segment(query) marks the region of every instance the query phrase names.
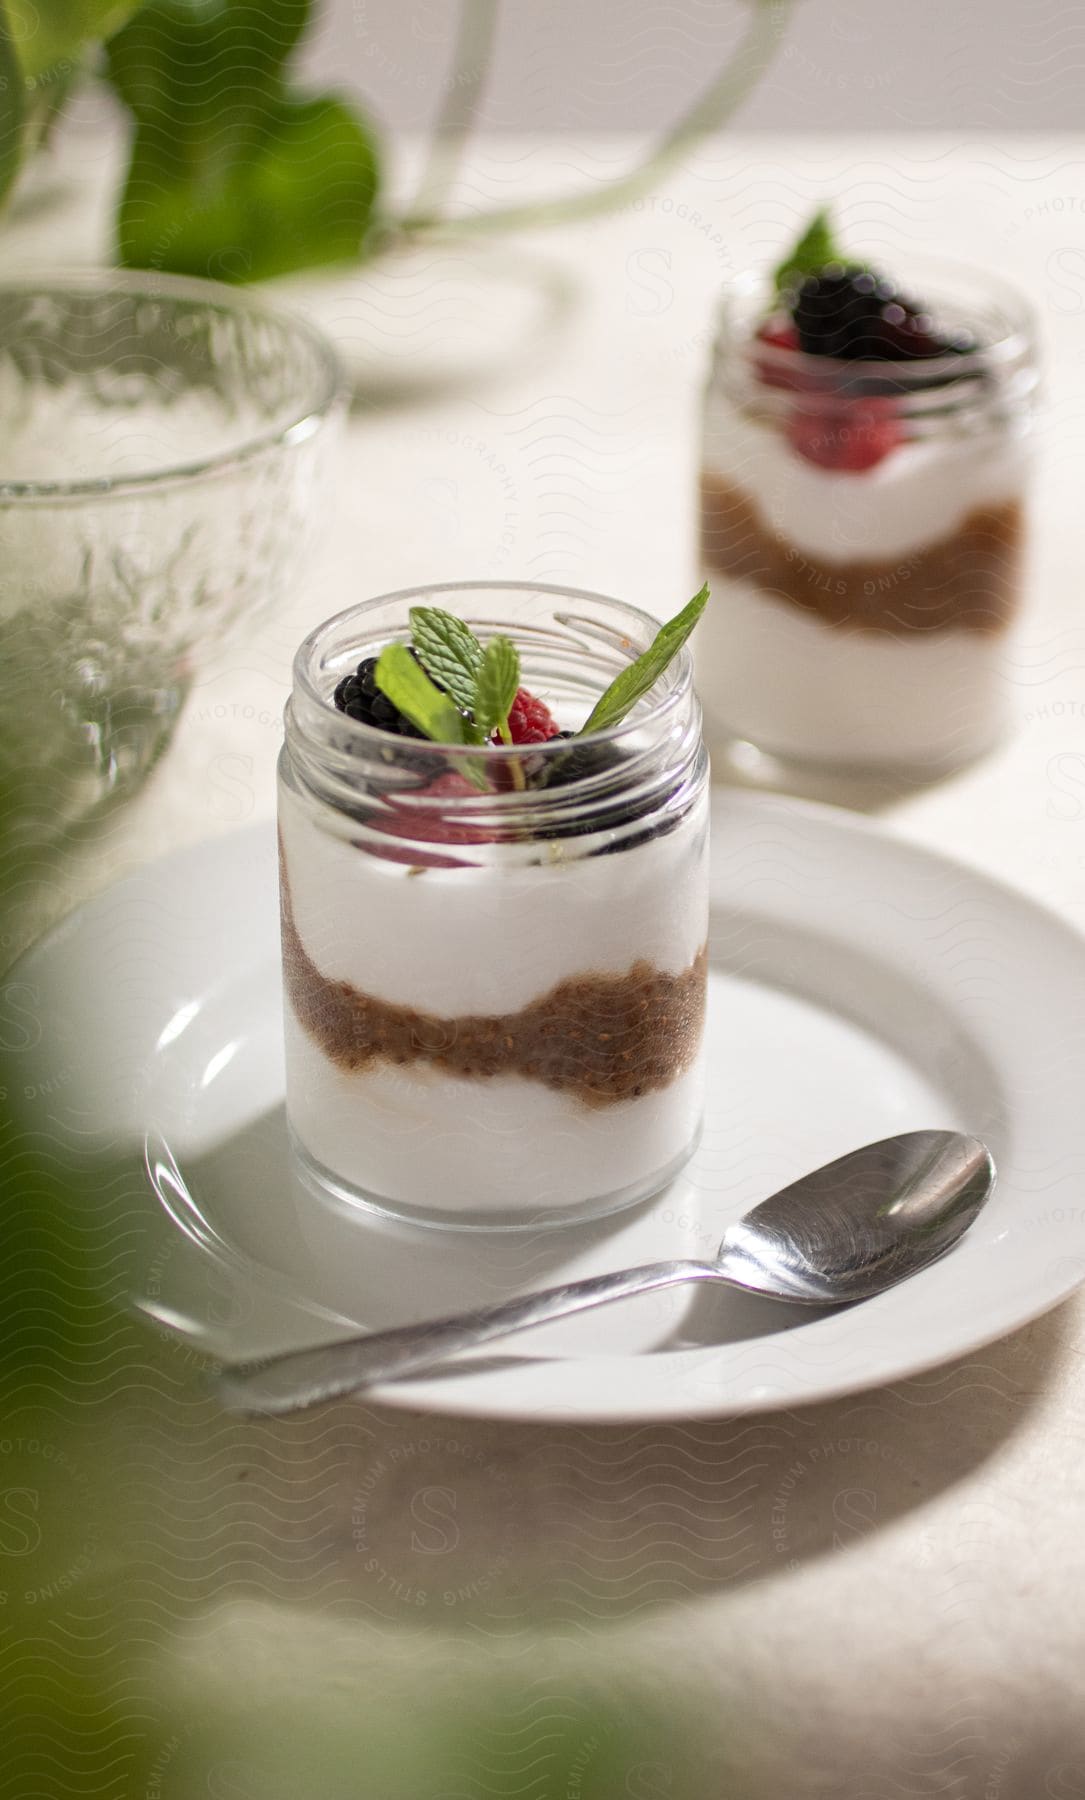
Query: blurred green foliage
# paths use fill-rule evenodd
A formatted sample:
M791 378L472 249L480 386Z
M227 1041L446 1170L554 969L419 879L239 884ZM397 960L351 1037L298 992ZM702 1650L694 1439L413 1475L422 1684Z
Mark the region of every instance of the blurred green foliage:
M133 123L129 163L116 210L115 250L120 263L242 282L370 255L386 245L451 227L475 232L554 224L597 216L646 193L685 158L694 142L726 125L779 53L794 0L746 0L746 28L730 56L672 126L622 175L544 199L473 211L468 219L448 219L444 209L488 73L499 0L460 0L453 60L416 201L394 217L379 212L381 161L377 129L353 103L338 94L310 94L293 83L288 64L312 22L313 0L0 0L0 202L11 187L21 160L41 142L79 73L92 68L110 83Z
M334 95L309 95L293 88L286 66L312 22L312 0L18 0L0 0L0 199L8 189L78 72L95 64L130 115L133 129L128 168L116 211L116 251L119 262L241 282L358 257L365 248L380 180L376 136L356 108Z
M0 201L7 194L15 178L20 164L25 111L24 83L13 46L3 0L0 0Z
M383 1607L349 1542L350 1510L335 1523L341 1469L348 1495L378 1441L379 1420L347 1402L291 1419L234 1419L218 1407L202 1355L131 1311L128 1260L147 1201L137 1145L82 1155L63 1143L48 1116L23 1101L28 1051L64 1017L65 999L33 965L21 965L0 988L0 1502L0 1800L639 1800L705 1800L724 1791L701 1689L626 1651L614 1618L550 1617L545 1606L547 1562L526 1546L521 1578L536 1594L505 1621L487 1609L429 1616ZM41 866L4 839L7 794L0 776L0 861L20 891L43 879ZM110 1056L106 1039L82 1046L86 1056Z
M309 0L218 0L211 6L188 0L148 0L108 45L106 66L112 86L133 117L135 134L117 221L117 257L124 264L246 281L359 256L379 184L375 138L353 108L334 96L303 97L292 92L284 66L311 21Z
M203 1358L128 1313L116 1275L138 1202L135 1165L125 1157L80 1166L11 1106L0 1118L0 1192L5 1234L0 1287L0 1800L483 1800L628 1800L631 1795L705 1800L704 1736L691 1728L697 1699L630 1667L605 1619L582 1645L519 1613L508 1634L487 1614L460 1622L381 1614L366 1581L326 1580L327 1505L305 1500L305 1469L347 1453L359 1425L346 1409L294 1420L239 1420L223 1415L212 1395ZM19 1057L0 1053L0 1089L19 1094Z
M105 39L120 27L139 0L4 0L11 31L24 77L35 86L61 78L67 66L78 59L87 45Z

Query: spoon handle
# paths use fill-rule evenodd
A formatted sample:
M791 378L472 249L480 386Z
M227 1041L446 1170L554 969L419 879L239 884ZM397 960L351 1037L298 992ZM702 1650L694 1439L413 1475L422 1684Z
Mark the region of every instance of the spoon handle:
M665 1261L578 1280L446 1319L395 1328L314 1348L284 1353L257 1364L227 1366L216 1382L220 1399L230 1411L286 1414L381 1381L400 1378L495 1338L628 1297L691 1280L719 1279L719 1270L710 1264L691 1261Z

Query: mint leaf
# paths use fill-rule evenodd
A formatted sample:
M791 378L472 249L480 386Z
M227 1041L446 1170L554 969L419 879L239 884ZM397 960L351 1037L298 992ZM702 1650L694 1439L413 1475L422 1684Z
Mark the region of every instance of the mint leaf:
M822 207L814 216L792 248L774 272L775 291L778 296L809 275L817 273L828 264L844 260L836 242L828 209Z
M478 673L484 658L483 647L466 623L440 608L417 606L410 609L409 617L413 642L424 668L436 682L446 689L458 706L466 711L473 711Z
M520 662L517 650L508 638L498 635L487 644L477 675L472 705L476 726L485 737L498 728L505 743L512 741L507 718L520 684Z
M406 645L397 643L388 646L380 653L375 672L376 683L382 693L428 738L442 744L465 744L475 740L469 724L450 698L439 690L411 655Z
M632 708L652 687L687 640L702 614L709 598L707 582L677 615L661 627L649 648L620 673L600 697L577 736L607 729L618 724Z

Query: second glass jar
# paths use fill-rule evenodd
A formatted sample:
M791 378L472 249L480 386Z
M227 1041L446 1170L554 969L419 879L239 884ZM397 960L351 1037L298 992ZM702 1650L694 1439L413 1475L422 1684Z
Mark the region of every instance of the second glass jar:
M974 335L976 350L913 361L840 361L780 347L763 329L774 305L771 280L753 274L737 279L726 299L704 405L701 493L702 557L714 594L697 641L697 675L712 758L748 767L755 752L789 765L931 777L967 762L993 746L1006 723L1011 677L1008 637L1020 606L1037 366L1029 308L1014 292L980 271L915 258L907 276L939 318Z

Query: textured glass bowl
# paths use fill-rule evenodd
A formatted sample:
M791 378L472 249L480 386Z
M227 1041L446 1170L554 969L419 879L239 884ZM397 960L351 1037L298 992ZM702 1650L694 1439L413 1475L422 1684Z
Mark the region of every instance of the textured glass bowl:
M305 553L330 422L338 412L343 387L335 354L317 330L226 286L143 274L90 272L0 281L0 800L18 840L52 840L139 784L168 739L200 659L219 649L232 629L272 609L291 589Z

